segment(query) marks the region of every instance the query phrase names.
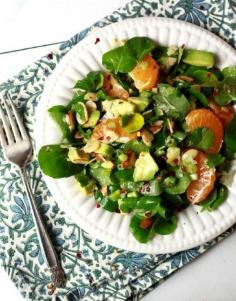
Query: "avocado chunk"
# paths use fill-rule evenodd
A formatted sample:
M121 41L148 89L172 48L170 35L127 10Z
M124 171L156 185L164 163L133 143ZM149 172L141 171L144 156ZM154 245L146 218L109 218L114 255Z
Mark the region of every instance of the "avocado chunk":
M155 175L155 173L159 170L158 166L152 157L149 152L141 152L138 159L136 160L135 165L134 171L133 178L135 182L142 181L148 181L153 179Z
M108 144L102 143L101 142L100 148L99 146L98 150L95 151L96 153L101 154L105 157L107 158L111 158L114 152L114 151L113 147Z
M79 164L86 164L88 163L90 158L89 154L86 153L82 150L75 147L70 147L68 153L68 158L72 163Z
M116 116L129 115L133 114L136 110L136 108L135 104L132 103L121 99L117 99L113 100L107 100L103 101L103 109L106 111L111 113Z
M85 171L86 170L84 170L76 175L75 174L75 178L78 183L80 191L84 194L87 195L92 194L95 188L95 181L88 176Z
M95 186L95 181L93 180L89 180L89 181L86 186L82 186L78 181L79 188L81 192L85 195L89 195L93 193Z
M111 175L111 169L107 169L100 166L98 166L95 164L90 166L90 172L93 178L101 185L110 185L112 184Z
M136 105L138 109L139 112L143 112L146 109L150 102L148 98L144 97L130 97L128 100L132 103Z
M130 118L127 123L123 128L126 132L131 133L136 132L141 129L144 125L144 119L142 115L138 113L133 114L135 115L130 116Z
M177 60L177 58L173 57L161 57L159 60L160 67L163 72L167 74L170 70L172 66L173 67L176 64Z
M98 110L94 110L96 111L92 111L89 117L87 122L84 125L83 123L83 127L87 128L89 127L93 127L91 128L95 127L95 126L97 123L100 117L100 111Z
M214 63L214 54L210 52L199 50L195 50L192 49L184 51L183 62L187 64L195 66L208 67L213 67Z

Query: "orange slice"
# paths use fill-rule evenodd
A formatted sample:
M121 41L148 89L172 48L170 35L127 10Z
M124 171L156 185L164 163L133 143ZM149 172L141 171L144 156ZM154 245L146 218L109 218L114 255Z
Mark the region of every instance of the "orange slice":
M205 127L210 129L213 133L214 137L214 141L212 146L208 149L207 153L218 153L221 147L223 139L223 128L222 124L220 120L211 110L202 108L200 109L196 109L191 111L186 117L186 122L188 129L192 131L197 128L201 127Z
M198 179L191 182L187 190L187 197L190 203L192 204L196 204L200 202L205 200L212 191L214 187L214 185L216 178L216 173L214 168L209 168L206 161L207 157L207 155L202 152L199 151L198 154L195 159L197 162L197 169Z
M150 90L155 87L156 87L159 77L159 66L155 60L154 60L150 54L148 54L143 58L129 74L134 81L135 86L139 91L144 90Z
M107 94L112 97L115 98L124 99L128 99L129 95L128 91L123 88L115 78L111 74L107 73L105 73L104 76L104 82L103 87Z

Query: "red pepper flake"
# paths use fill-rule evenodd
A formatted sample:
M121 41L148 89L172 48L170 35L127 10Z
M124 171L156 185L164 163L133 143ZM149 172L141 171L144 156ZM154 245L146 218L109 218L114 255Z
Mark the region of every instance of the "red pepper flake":
M100 42L100 38L97 37L94 44L96 44Z
M47 56L47 58L51 60L52 58L53 60L53 53L49 53Z
M101 206L101 205L97 203L96 206L96 208L100 208Z
M80 251L79 250L76 254L76 256L79 260L80 259L82 255Z

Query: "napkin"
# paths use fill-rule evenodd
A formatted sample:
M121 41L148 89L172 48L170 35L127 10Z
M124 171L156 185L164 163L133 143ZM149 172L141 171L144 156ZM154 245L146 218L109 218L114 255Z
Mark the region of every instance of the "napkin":
M66 288L56 290L50 280L50 276L40 250L27 199L18 171L3 158L2 148L0 151L0 262L12 280L26 299L35 301L42 300L71 300L138 300L148 292L157 286L164 279L206 251L232 232L233 228L208 243L192 249L174 254L151 255L131 252L115 248L91 237L71 221L60 209L48 190L40 172L36 158L28 167L30 181L37 205L46 224L55 246L60 254L62 265L65 271L67 279ZM59 46L57 50L45 56L23 70L19 74L0 85L1 97L10 98L18 107L24 117L26 125L31 136L34 128L35 114L45 83L48 77L64 55L93 29L99 27L128 18L133 18L145 16L158 16L181 19L206 28L220 36L233 46L236 45L235 31L236 27L236 2L232 0L165 0L154 1L148 0L134 0L88 28L77 34L72 38Z

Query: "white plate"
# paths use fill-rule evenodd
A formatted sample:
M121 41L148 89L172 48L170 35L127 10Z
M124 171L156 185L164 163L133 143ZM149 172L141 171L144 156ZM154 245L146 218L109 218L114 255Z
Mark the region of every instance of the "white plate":
M138 18L116 23L95 31L74 47L61 61L46 84L38 109L36 129L36 137L37 150L41 145L59 143L61 135L57 127L48 116L47 109L55 104L65 104L72 98L72 89L75 81L85 76L89 71L102 69L101 59L104 52L114 47L114 39L125 39L137 36L148 36L163 45L180 45L184 44L189 48L201 49L211 51L217 55L217 65L221 67L229 65L236 65L236 52L222 40L209 32L191 24L176 20L163 18ZM153 240L146 244L140 244L134 239L129 230L130 216L125 216L115 213L110 213L100 208L96 208L93 198L87 198L81 195L73 177L56 180L45 176L45 180L53 196L60 206L74 222L94 237L117 247L137 252L154 253L163 253L174 252L194 247L212 239L230 227L236 220L235 188L231 185L229 197L225 203L213 213L201 212L198 206L191 206L179 214L178 228L173 234L165 236L157 235ZM95 44L96 37L100 37L100 42Z

